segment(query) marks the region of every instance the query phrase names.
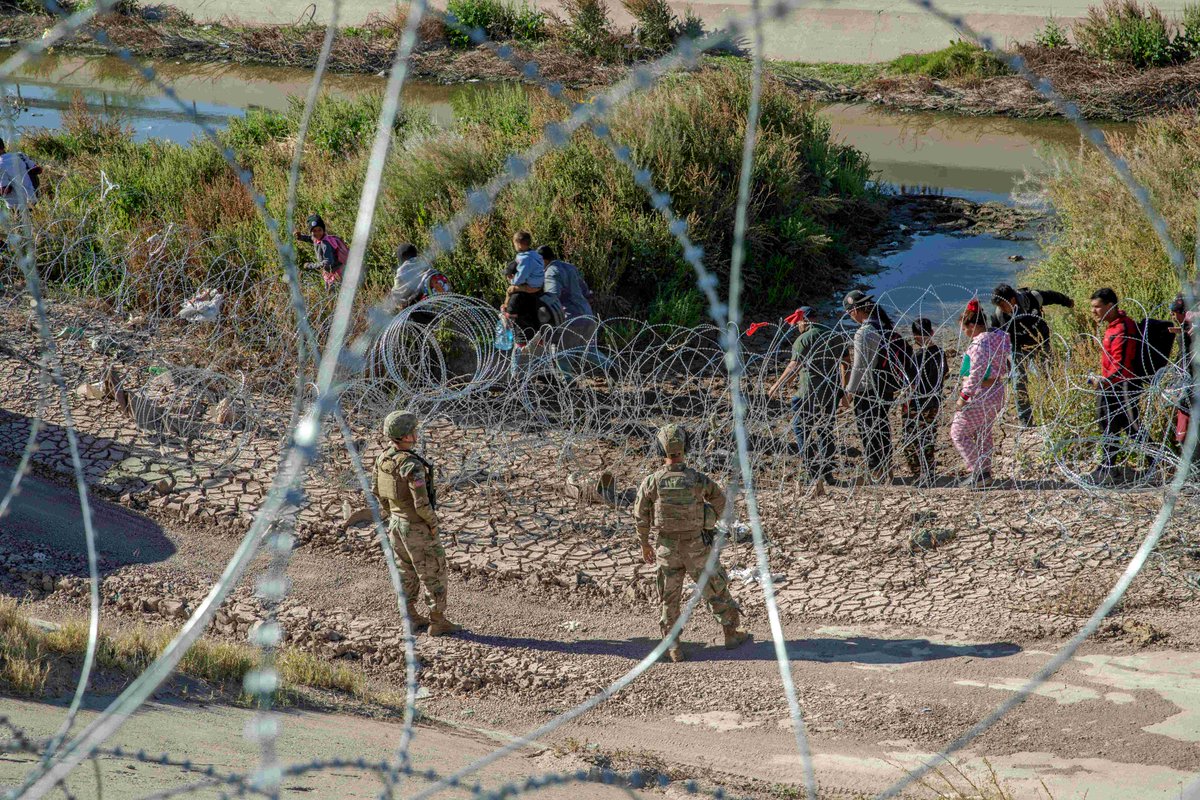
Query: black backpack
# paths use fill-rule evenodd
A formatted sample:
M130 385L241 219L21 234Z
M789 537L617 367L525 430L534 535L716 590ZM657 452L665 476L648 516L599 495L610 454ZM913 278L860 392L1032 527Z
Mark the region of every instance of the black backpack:
M1146 318L1137 323L1138 335L1138 352L1132 369L1140 377L1152 377L1169 364L1172 351L1175 345L1176 336L1171 330L1173 323L1167 321L1150 318Z
M912 384L916 376L917 366L911 344L893 328L878 331L882 339L875 367L875 386L883 395L894 396Z

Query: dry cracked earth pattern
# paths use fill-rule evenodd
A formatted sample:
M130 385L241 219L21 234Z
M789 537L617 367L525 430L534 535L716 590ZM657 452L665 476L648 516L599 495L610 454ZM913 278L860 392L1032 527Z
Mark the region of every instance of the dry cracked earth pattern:
M821 796L850 797L883 789L912 765L944 746L1014 691L1076 631L1124 569L1161 502L1162 489L1086 492L1062 481L987 490L831 487L825 497L810 497L785 459L771 467L759 495L791 667L811 739ZM591 502L566 480L602 468L614 474L622 498L654 461L638 430L598 438L566 459L550 435L488 461L477 457L506 435L438 416L424 429L423 446L438 464L444 529L457 532L458 546L448 546L452 616L468 629L456 637L417 639L422 730L443 749L416 757L438 765L448 751L481 752L480 737L524 733L592 695L643 659L659 638L652 567L641 563L626 503ZM246 392L260 416L241 425L230 403L188 408L211 422L194 440L161 422L183 372L154 367L148 343L167 353L178 329L145 325L98 326L96 313L58 301L50 309L100 537L102 615L106 626L178 625L195 609L244 535L273 478L288 417L288 402L252 386ZM1200 608L1196 601L1200 561L1196 499L1188 496L1147 567L1100 632L1050 682L966 749L957 763L967 777L994 769L1016 798L1038 796L1043 782L1055 798L1175 797L1200 769ZM524 752L519 774L599 765L668 776L665 795L675 796L685 778L753 797L796 797L802 777L750 544L734 541L721 554L756 641L733 652L718 647L719 628L701 607L684 632L689 661L656 665L628 688ZM287 645L364 668L374 685L400 691L405 679L401 622L374 530L363 518L349 463L335 436L305 487L307 502L287 519L299 542L289 570L292 589L278 611ZM30 614L53 621L80 617L88 607L87 570L63 412L54 393L45 394L27 308L3 311L0 356L0 478L8 485L39 415L36 452L11 513L0 521L0 592L27 601ZM267 560L264 556L218 614L209 636L242 642L263 613L252 584ZM99 383L111 365L145 378L140 402L119 406ZM291 789L338 796L373 796L378 785L293 782ZM367 465L381 449L377 435L349 418ZM29 763L18 759L0 767L0 783L15 780ZM359 731L364 747L377 721L329 720ZM1001 441L1001 460L1017 458L1019 441L1010 435ZM163 730L150 751L187 746ZM302 737L309 722L298 712L283 727ZM159 419L143 406L158 397Z

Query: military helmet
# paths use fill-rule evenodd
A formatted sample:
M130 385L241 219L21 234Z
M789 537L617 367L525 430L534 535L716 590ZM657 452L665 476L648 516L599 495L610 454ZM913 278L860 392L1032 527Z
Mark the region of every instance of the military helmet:
M383 428L385 435L392 439L401 439L408 435L416 430L418 423L416 415L410 412L394 411L386 417Z
M659 429L656 436L660 451L665 456L683 456L688 449L689 439L686 429L677 424L668 424Z

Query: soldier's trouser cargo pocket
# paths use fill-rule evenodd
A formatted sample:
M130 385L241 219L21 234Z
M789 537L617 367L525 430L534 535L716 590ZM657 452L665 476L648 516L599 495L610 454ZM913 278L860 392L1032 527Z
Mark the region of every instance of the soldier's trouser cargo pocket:
M397 557L397 565L400 570L405 592L411 602L415 602L419 586L423 591L423 597L430 610L439 613L445 612L447 598L446 581L447 567L444 549L427 524L419 521L411 521L393 514L390 524L390 538Z
M675 537L659 535L656 546L657 566L656 582L661 606L660 624L664 631L673 625L680 615L684 577L691 577L693 581L699 582L708 556L709 548L704 546L698 532L687 536ZM728 579L724 569L718 562L704 589L703 596L717 621L724 625L736 624L739 617L739 610L729 591Z

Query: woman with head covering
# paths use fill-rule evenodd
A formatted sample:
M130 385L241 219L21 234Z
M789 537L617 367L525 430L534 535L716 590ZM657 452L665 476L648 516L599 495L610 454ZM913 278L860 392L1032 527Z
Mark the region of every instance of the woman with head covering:
M986 318L977 299L972 299L960 317L961 330L970 342L963 360L961 375L963 379L950 431L951 439L969 469L964 485L977 486L989 484L992 479L993 430L996 419L1004 407L1007 374L1009 370L1011 347L1008 335L1002 330L988 330Z

